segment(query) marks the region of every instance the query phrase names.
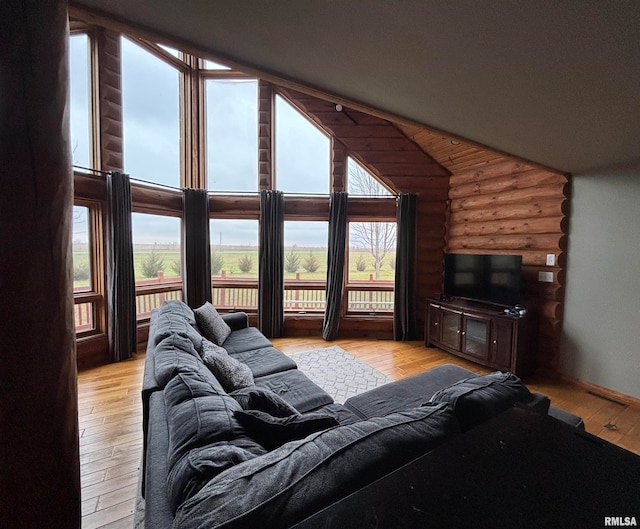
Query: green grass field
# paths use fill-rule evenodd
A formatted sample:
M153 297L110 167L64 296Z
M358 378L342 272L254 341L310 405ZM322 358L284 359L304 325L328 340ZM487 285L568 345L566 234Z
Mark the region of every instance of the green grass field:
M238 249L222 247L222 251L214 250L213 255L220 254L222 258L222 268L225 272L227 278L258 278L258 253L257 248ZM292 254L297 257L299 263L297 270L301 280L326 280L326 269L327 249L306 249L297 247L285 249L285 267L287 263L287 256ZM365 250L350 250L349 276L350 280L369 280L371 274L375 275L374 260L370 253ZM157 248L155 252L157 259L162 261L164 278L178 277L180 268L180 252L176 249L167 249ZM150 260L153 250L149 248L134 248L134 266L136 281L152 279L144 275L144 262ZM88 286L89 282L88 278L84 279L78 270L87 267L89 256L87 251L74 251L74 287ZM393 280L395 275L393 266L395 257L395 252L391 252L384 258L380 272L380 280ZM319 268L314 272L309 272L304 268L305 262L311 256L315 257ZM251 257L252 267L248 272L243 272L240 267L240 260L247 257ZM362 272L357 270L356 263L360 257L365 263L365 268ZM292 279L296 278L296 272L285 272L285 279Z

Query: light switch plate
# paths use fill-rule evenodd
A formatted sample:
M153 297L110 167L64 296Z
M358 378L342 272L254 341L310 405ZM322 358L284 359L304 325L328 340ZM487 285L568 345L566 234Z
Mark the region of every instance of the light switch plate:
M553 282L553 272L544 272L540 271L538 274L538 280L541 282L546 282L550 283Z
M546 265L549 266L555 266L555 254L547 254L546 259Z

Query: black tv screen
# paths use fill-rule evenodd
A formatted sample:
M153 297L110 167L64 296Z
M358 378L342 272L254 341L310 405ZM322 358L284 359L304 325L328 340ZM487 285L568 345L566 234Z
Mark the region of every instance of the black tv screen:
M522 259L521 255L475 254L455 254L445 254L444 271L444 294L448 297L457 297L511 306L520 303L520 294Z

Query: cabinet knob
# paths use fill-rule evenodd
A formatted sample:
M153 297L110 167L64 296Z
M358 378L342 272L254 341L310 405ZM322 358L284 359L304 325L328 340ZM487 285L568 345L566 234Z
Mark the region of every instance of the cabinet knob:
M465 332L464 331L460 334L465 335Z
M436 322L435 321L434 326L438 326L438 322Z
M496 344L497 342L497 340L493 340L493 344Z

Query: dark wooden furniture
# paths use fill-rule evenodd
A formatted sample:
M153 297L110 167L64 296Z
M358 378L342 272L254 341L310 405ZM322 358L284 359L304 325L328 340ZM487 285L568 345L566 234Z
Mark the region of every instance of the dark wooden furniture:
M426 298L425 335L425 346L433 345L448 352L497 370L511 371L519 376L525 376L532 372L535 367L535 337L533 333L532 317L528 315L516 317L504 313L504 307L465 300L440 301L434 298Z
M640 523L640 457L590 434L549 417L530 410L512 408L441 446L296 525L293 529L374 528L460 528L489 529L502 528L543 529L604 527L607 517L629 517Z

